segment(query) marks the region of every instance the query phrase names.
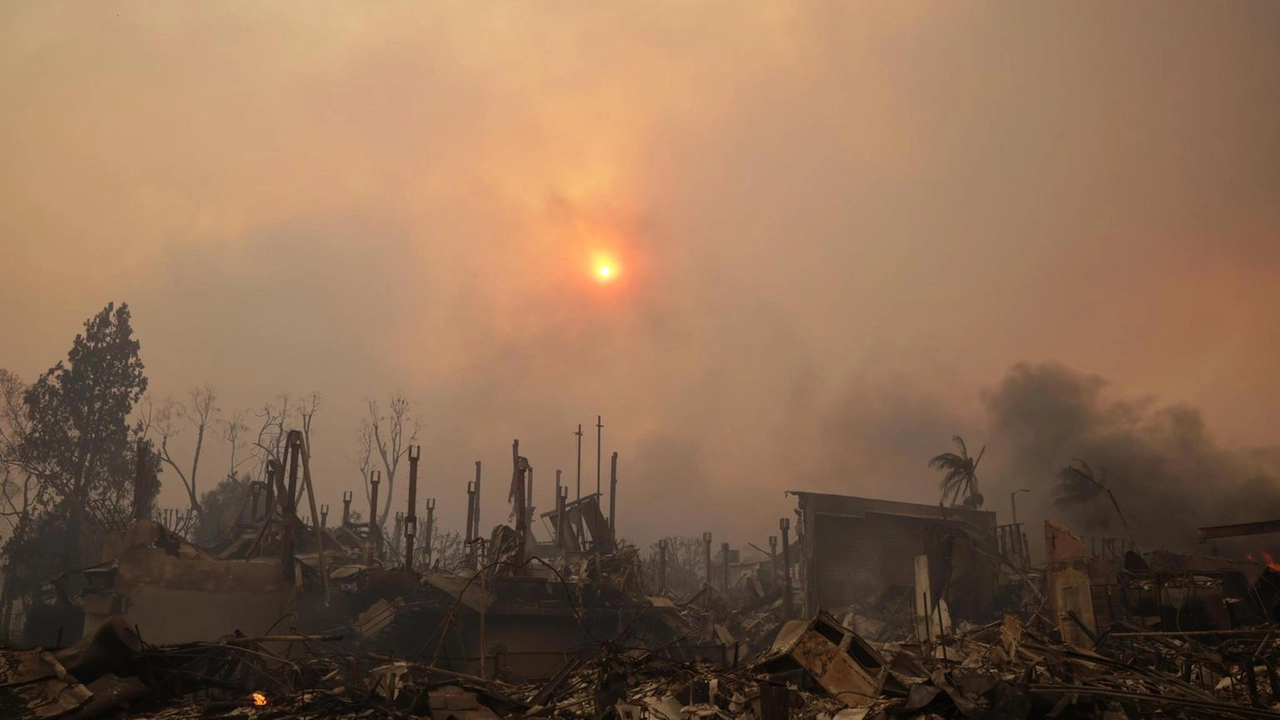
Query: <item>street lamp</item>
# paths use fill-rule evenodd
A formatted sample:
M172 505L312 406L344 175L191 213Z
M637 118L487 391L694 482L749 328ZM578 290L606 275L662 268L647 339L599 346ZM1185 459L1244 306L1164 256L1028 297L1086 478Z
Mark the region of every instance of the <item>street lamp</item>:
M1016 494L1023 492L1030 492L1030 490L1026 488L1020 488L1010 494L1012 514L1012 524L1016 526L1018 523L1016 509Z

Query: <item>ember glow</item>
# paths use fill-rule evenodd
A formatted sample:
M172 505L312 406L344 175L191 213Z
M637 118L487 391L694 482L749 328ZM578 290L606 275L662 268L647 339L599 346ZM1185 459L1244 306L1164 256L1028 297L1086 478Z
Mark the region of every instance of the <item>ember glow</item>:
M251 695L254 706L265 706L267 703L267 697L263 693L255 692Z
M1245 557L1249 561L1265 565L1272 570L1280 571L1280 564L1274 559L1270 553L1261 549L1258 553L1250 553Z

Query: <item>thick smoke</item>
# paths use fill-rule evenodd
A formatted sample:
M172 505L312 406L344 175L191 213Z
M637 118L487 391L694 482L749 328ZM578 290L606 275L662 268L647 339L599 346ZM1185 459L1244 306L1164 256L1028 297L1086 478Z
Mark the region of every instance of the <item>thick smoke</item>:
M1185 547L1194 543L1194 527L1280 517L1280 452L1225 448L1209 431L1199 410L1185 405L1161 405L1153 398L1123 396L1103 379L1054 364L1021 364L1015 365L998 386L984 394L983 401L989 413L993 440L1001 445L1002 473L1008 480L1038 490L1041 497L1051 497L1051 489L1060 482L1060 470L1075 459L1085 461L1113 493L1138 544L1144 547ZM1085 532L1119 537L1125 534L1115 510L1101 493L1085 503L1045 510Z

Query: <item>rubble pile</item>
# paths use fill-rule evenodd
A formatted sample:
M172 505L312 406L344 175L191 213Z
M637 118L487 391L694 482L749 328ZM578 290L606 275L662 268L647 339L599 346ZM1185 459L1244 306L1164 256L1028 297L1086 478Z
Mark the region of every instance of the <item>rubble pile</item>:
M1024 720L1035 718L1280 718L1280 635L1276 627L1179 633L1112 630L1099 637L1095 649L1064 644L1054 623L1042 614L967 627L929 643L869 643L825 612L814 618L784 623L769 647L734 667L681 659L666 648L644 648L604 642L589 659L572 658L550 679L519 684L447 670L424 660L400 659L354 650L337 635L228 636L218 641L152 647L117 616L75 646L60 651L0 649L0 717L11 718L307 718L565 718L780 720L787 718L834 720L917 718L923 719Z

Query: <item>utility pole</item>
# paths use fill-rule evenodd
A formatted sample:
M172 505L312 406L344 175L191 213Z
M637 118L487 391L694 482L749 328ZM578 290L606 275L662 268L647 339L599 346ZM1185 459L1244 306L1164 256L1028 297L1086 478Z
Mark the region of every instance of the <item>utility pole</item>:
M583 436L582 424L579 422L577 431L575 432L577 449L577 467L576 476L577 480L576 497L576 501L580 502L582 498L581 491L582 440ZM584 538L581 511L579 507L579 516L576 530L578 539Z
M602 417L598 415L597 424L597 460L596 489L597 501L599 501L602 495L601 478L602 456Z

